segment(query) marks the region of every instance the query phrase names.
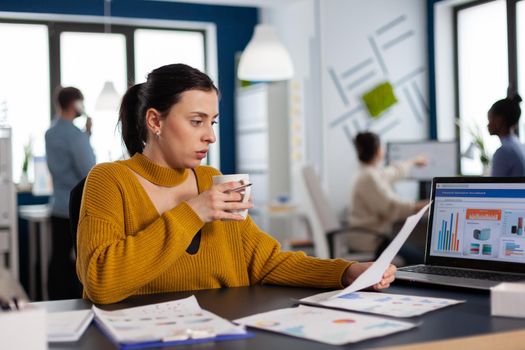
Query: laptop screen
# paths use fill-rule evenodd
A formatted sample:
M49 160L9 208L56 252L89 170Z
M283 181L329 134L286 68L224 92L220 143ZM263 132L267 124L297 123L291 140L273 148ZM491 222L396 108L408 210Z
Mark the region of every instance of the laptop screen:
M525 263L525 183L492 183L466 182L464 183L436 183L431 224L431 239L429 249L430 256L437 257L467 259L485 261L513 263Z

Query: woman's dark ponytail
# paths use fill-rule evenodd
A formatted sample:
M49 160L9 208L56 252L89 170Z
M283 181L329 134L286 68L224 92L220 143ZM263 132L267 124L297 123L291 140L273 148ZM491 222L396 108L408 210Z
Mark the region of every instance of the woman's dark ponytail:
M196 69L184 64L170 64L158 68L149 73L145 83L134 85L128 89L122 100L119 115L119 121L121 125L122 137L130 157L137 153L142 153L148 137L148 131L145 120L146 111L150 108L154 108L161 114L161 118L165 118L168 114L171 107L180 101L181 95L183 92L191 90L212 91L219 92L211 79L205 74Z
M144 84L142 83L130 87L126 92L122 100L119 113L119 119L121 126L122 138L131 158L135 153L142 153L147 136L145 122L145 118L141 114L141 89Z

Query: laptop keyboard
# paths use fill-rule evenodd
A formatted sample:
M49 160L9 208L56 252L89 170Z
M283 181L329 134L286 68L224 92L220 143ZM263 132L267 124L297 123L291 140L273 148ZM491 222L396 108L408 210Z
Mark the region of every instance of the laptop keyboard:
M432 266L409 266L407 267L403 267L399 269L400 271L422 273L436 275L450 276L455 277L477 279L496 281L503 282L512 282L516 281L525 280L525 276L505 274L499 273L495 273L480 271L467 270L459 269L447 268Z

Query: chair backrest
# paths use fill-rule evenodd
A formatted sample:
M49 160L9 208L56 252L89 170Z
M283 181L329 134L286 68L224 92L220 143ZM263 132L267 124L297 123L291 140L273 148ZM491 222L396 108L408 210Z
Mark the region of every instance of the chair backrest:
M75 252L75 257L77 253L77 231L80 211L81 205L82 196L86 178L84 178L70 191L69 210L70 232L71 232L73 244Z
M339 229L342 226L335 213L321 185L321 182L312 166L303 166L303 175L306 187L312 200L318 216L324 231L328 232Z
M315 256L322 258L330 258L330 254L328 241L326 234L331 231L341 228L341 225L336 216L333 212L330 204L322 188L321 183L315 171L311 166L308 165L301 168L300 181L304 198L301 204L307 216L314 244Z

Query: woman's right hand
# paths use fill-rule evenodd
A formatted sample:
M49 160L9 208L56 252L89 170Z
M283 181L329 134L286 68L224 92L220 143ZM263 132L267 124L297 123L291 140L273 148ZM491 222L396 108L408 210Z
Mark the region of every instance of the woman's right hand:
M217 220L222 220L224 219L238 221L243 221L245 218L241 215L230 212L233 211L249 209L253 207L252 201L242 202L241 201L243 197L239 192L227 192L240 186L240 182L229 182L221 184L215 185L193 198L187 201L189 205L201 219L205 223Z

